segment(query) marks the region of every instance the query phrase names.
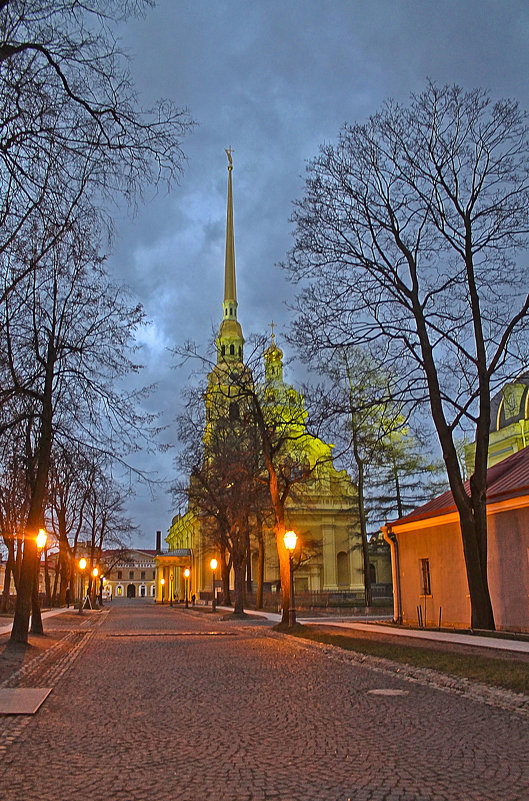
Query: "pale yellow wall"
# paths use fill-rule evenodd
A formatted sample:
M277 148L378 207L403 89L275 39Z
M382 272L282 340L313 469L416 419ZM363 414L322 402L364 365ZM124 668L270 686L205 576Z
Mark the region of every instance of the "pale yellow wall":
M442 609L442 625L458 628L469 628L471 619L470 600L459 524L453 523L406 532L395 530L399 548L400 578L403 624L417 625L417 604L422 605L424 615L424 597L420 595L420 558L430 559L431 595L426 598L427 622L429 626L437 625L440 605ZM496 628L514 631L529 631L529 508L488 514L488 578Z
M502 629L529 631L529 509L525 508L500 513L488 516L488 575L496 627Z
M431 596L426 597L427 626L438 625L439 607L442 607L442 624L459 628L468 628L470 624L470 605L460 530L458 524L454 523L443 526L428 527L408 532L395 531L399 547L400 577L403 624L417 625L417 605L421 605L424 614L425 598L421 594L420 558L428 558L430 563Z

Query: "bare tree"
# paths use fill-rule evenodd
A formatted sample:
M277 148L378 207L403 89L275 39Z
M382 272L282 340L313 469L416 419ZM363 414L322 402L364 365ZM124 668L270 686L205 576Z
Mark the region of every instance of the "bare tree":
M0 254L3 258L0 301L54 244L50 237L29 263L18 258L18 245L33 237L33 227L55 229L57 237L67 228L79 202L92 204L111 229L111 218L105 203L115 203L120 196L133 203L144 188L157 185L160 180L170 184L180 176L184 157L180 141L193 125L187 113L168 100L160 100L152 109L142 109L137 100L126 54L120 49L116 29L129 15L143 12L150 4L149 0L91 0L81 3L76 0L6 0L0 3Z
M138 413L137 402L143 393L127 394L116 389L116 380L139 367L129 356L135 329L144 320L140 306L130 306L121 290L112 284L105 275L94 239L92 220L90 215L87 228L79 223L58 242L48 256L6 297L3 308L3 319L6 337L1 346L2 385L10 388L7 403L13 405L13 415L33 422L28 441L30 468L30 500L24 540L24 553L12 639L26 642L33 569L36 562L36 534L43 521L51 454L54 441L78 441L115 455L130 453L137 448L141 428L145 423L144 442L149 445L149 418ZM33 609L32 627L38 627L38 610Z
M336 145L322 145L319 156L309 164L305 198L294 207L295 241L287 266L294 280L307 282L299 295L297 337L323 351L347 344L371 343L400 377L400 400L428 406L440 442L450 487L459 513L474 627L492 629L494 622L487 577L486 480L491 391L526 362L521 346L529 308L526 271L521 262L529 229L529 141L525 115L512 100L493 102L485 91L464 92L459 88L430 85L405 108L390 101L364 125L344 126ZM475 428L476 462L468 487L463 483L454 436L466 424Z

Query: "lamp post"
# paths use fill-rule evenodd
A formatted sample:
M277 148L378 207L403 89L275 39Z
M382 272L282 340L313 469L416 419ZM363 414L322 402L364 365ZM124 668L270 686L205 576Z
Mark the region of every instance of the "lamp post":
M97 567L94 567L92 571L93 583L93 587L92 594L93 592L94 602L95 602L96 589L97 585L97 578L99 574L99 571Z
M161 602L163 606L164 603L165 585L165 578L162 577L160 583L161 583L162 591L162 598Z
M173 574L171 570L169 577L169 585L170 603L171 608L173 605Z
M289 628L293 627L296 623L296 613L294 599L294 586L293 569L292 554L296 546L297 540L297 536L294 531L286 531L284 537L284 543L289 555L290 594L289 619Z
M79 605L79 614L82 614L83 608L83 604L84 596L83 598L84 588L84 570L86 569L87 563L86 559L84 557L80 559L78 564L81 576L80 596Z
M40 580L41 558L42 552L46 546L47 540L47 533L44 528L40 528L36 540L38 555L37 582L37 593L40 588Z
M216 612L216 601L215 578L215 573L218 563L214 557L210 562L210 566L212 570L212 587L213 593L212 608L212 612Z
M184 572L185 582L185 608L188 609L188 580L190 576L190 570L189 568L185 568Z

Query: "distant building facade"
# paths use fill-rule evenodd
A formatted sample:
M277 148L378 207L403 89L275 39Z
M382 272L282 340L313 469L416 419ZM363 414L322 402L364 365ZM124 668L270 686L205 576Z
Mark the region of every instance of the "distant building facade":
M156 577L155 572L155 550L104 550L102 557L103 590L106 597L121 598L155 598Z

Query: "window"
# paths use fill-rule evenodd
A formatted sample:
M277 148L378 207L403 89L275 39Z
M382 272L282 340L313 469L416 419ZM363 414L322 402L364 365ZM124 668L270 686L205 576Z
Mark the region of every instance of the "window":
M141 571L141 579L142 581L145 580L146 575L145 571Z
M429 558L421 558L420 561L420 570L421 590L420 594L425 596L431 595L430 570L429 563Z
M235 355L235 347L232 343L232 345L230 345L230 355Z
M157 572L153 571L153 577L152 575L153 581L156 577L156 573Z
M376 569L374 564L370 562L369 567L370 580L371 584L375 584L376 582Z
M239 346L238 350L238 354L241 359L242 357L242 346Z
M221 355L224 356L225 356L225 345L223 344L221 348Z
M117 571L117 576L118 580L122 579L122 571L120 570Z
M129 571L129 580L134 580L134 571Z
M239 408L237 403L233 401L229 403L229 419L232 420L239 420L240 418Z
M349 565L349 558L347 553L341 550L337 555L337 582L338 586L347 586L350 584Z

